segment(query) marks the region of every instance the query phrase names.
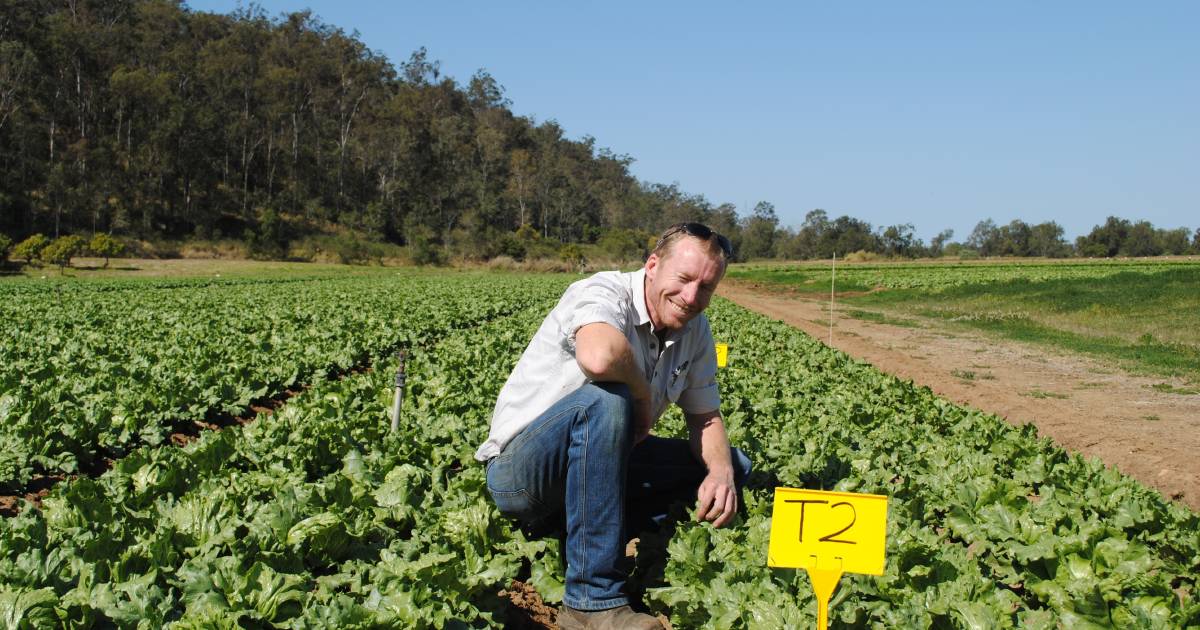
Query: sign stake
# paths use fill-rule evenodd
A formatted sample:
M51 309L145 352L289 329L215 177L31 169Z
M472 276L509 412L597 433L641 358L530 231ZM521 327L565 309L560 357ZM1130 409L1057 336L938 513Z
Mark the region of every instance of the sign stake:
M828 624L828 612L829 602L835 590L842 575L842 570L827 570L808 568L806 570L812 583L817 602L817 625L820 630L827 630Z

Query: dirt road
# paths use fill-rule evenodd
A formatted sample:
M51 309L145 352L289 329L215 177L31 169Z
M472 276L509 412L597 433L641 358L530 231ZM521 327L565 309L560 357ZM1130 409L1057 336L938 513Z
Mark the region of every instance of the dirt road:
M998 415L1017 426L1032 422L1043 434L1073 452L1097 458L1194 510L1200 510L1200 395L1168 393L1151 388L1171 379L1130 375L1113 366L1089 358L979 333L948 330L944 323L922 320L917 328L864 321L838 314L835 308L833 346L888 373L929 387L940 396ZM828 344L830 320L828 298L816 300L765 291L726 280L717 293L745 307L795 326Z

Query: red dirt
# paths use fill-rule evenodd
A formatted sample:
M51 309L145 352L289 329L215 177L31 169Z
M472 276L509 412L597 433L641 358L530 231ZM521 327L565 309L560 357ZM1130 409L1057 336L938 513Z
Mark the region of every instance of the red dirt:
M558 610L546 604L532 585L514 579L507 590L500 591L499 596L508 598L511 606L504 625L508 628L517 630L548 629L557 629L556 620Z

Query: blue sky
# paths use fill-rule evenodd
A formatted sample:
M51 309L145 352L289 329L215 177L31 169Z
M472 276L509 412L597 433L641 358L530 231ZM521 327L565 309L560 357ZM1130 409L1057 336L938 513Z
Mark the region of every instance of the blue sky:
M732 2L412 2L265 0L260 4L270 16L308 8L399 64L421 45L460 84L484 67L504 86L516 114L559 122L570 137L594 136L598 145L634 157L633 172L641 180L672 184L717 203L732 202L744 213L760 200L773 202L783 225L797 226L814 207L863 219L876 227L911 222L924 240L949 227L963 241L978 221L1058 221L1072 239L1113 214L1167 228L1200 226L1200 2L917 3L877 2L736 3ZM192 9L227 13L239 6L237 0L189 0Z

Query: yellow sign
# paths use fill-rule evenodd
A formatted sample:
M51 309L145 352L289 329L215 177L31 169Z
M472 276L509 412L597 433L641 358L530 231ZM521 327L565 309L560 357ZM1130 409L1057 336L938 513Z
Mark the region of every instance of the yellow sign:
M774 567L804 568L812 581L818 608L817 627L821 630L827 629L828 603L843 572L883 575L886 534L887 496L819 491L776 487L768 553L768 565Z
M768 566L779 567L809 568L878 575L883 574L886 533L887 496L784 488L776 488L768 554Z
M726 367L728 356L728 344L722 343L716 343L715 346L717 363L718 367Z

